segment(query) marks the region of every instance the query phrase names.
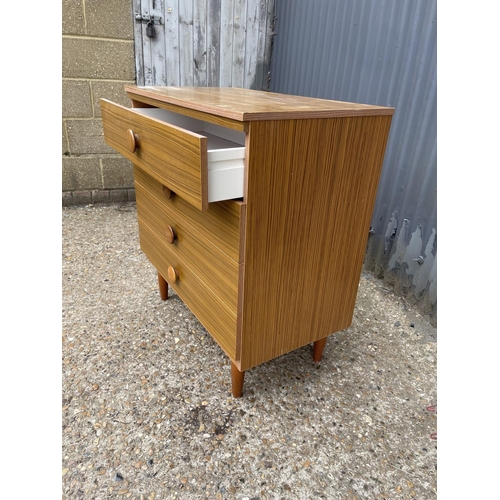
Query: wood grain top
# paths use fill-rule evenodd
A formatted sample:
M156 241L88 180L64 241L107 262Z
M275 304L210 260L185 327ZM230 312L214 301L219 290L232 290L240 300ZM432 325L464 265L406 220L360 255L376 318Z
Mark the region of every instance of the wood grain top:
M389 115L393 115L395 108L290 95L231 87L205 87L125 86L126 91L131 99L138 100L142 98L154 99L160 103L164 103L220 116L239 121L250 121L288 119L325 118L338 117Z

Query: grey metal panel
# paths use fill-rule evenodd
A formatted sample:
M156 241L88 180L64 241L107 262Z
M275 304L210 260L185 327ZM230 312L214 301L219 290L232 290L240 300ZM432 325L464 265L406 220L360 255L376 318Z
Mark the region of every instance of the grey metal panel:
M436 322L437 306L436 284L437 224L436 198L437 194L437 135L436 116L437 111L436 58L436 0L276 0L276 30L271 63L271 90L284 93L391 106L395 109L376 202L364 268L392 281L398 290L416 297L423 310L431 315L432 322ZM424 262L417 262L421 255Z
M134 10L137 85L212 86L230 86L268 90L272 32L275 0L207 0L133 0ZM146 35L146 24L136 19L142 17L147 19L154 15L156 36L151 38Z

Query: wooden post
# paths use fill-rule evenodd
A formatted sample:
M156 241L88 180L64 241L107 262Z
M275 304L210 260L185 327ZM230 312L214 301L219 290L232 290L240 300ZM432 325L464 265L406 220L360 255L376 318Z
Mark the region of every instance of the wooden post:
M162 300L164 301L168 299L168 284L167 282L159 272L158 273L158 279L160 294Z
M323 352L325 345L326 345L327 337L323 338L314 342L313 353L313 361L315 362L319 362L322 360Z
M232 361L231 364L231 369L232 387L232 391L233 397L237 398L241 397L243 391L244 377L245 371L241 372Z

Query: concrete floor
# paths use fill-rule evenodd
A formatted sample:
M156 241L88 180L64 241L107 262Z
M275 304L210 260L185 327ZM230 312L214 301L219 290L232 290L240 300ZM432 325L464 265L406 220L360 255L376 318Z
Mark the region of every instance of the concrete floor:
M313 364L310 345L247 371L243 398L233 399L230 390L230 365L226 356L175 293L165 302L160 300L155 271L139 248L135 203L117 205L64 208L62 214L63 242L63 368L62 492L64 499L109 499L113 498L154 499L372 499L436 499L437 439L436 329L413 308L370 275L362 274L352 327L329 337L321 364Z

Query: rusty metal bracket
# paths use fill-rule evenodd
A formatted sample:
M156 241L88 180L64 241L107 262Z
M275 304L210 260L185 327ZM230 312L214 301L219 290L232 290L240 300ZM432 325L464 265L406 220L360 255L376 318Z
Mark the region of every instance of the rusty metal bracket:
M153 24L164 25L163 20L161 16L155 19L155 16L143 16L139 14L136 13L135 18L136 21L146 23L152 22Z

